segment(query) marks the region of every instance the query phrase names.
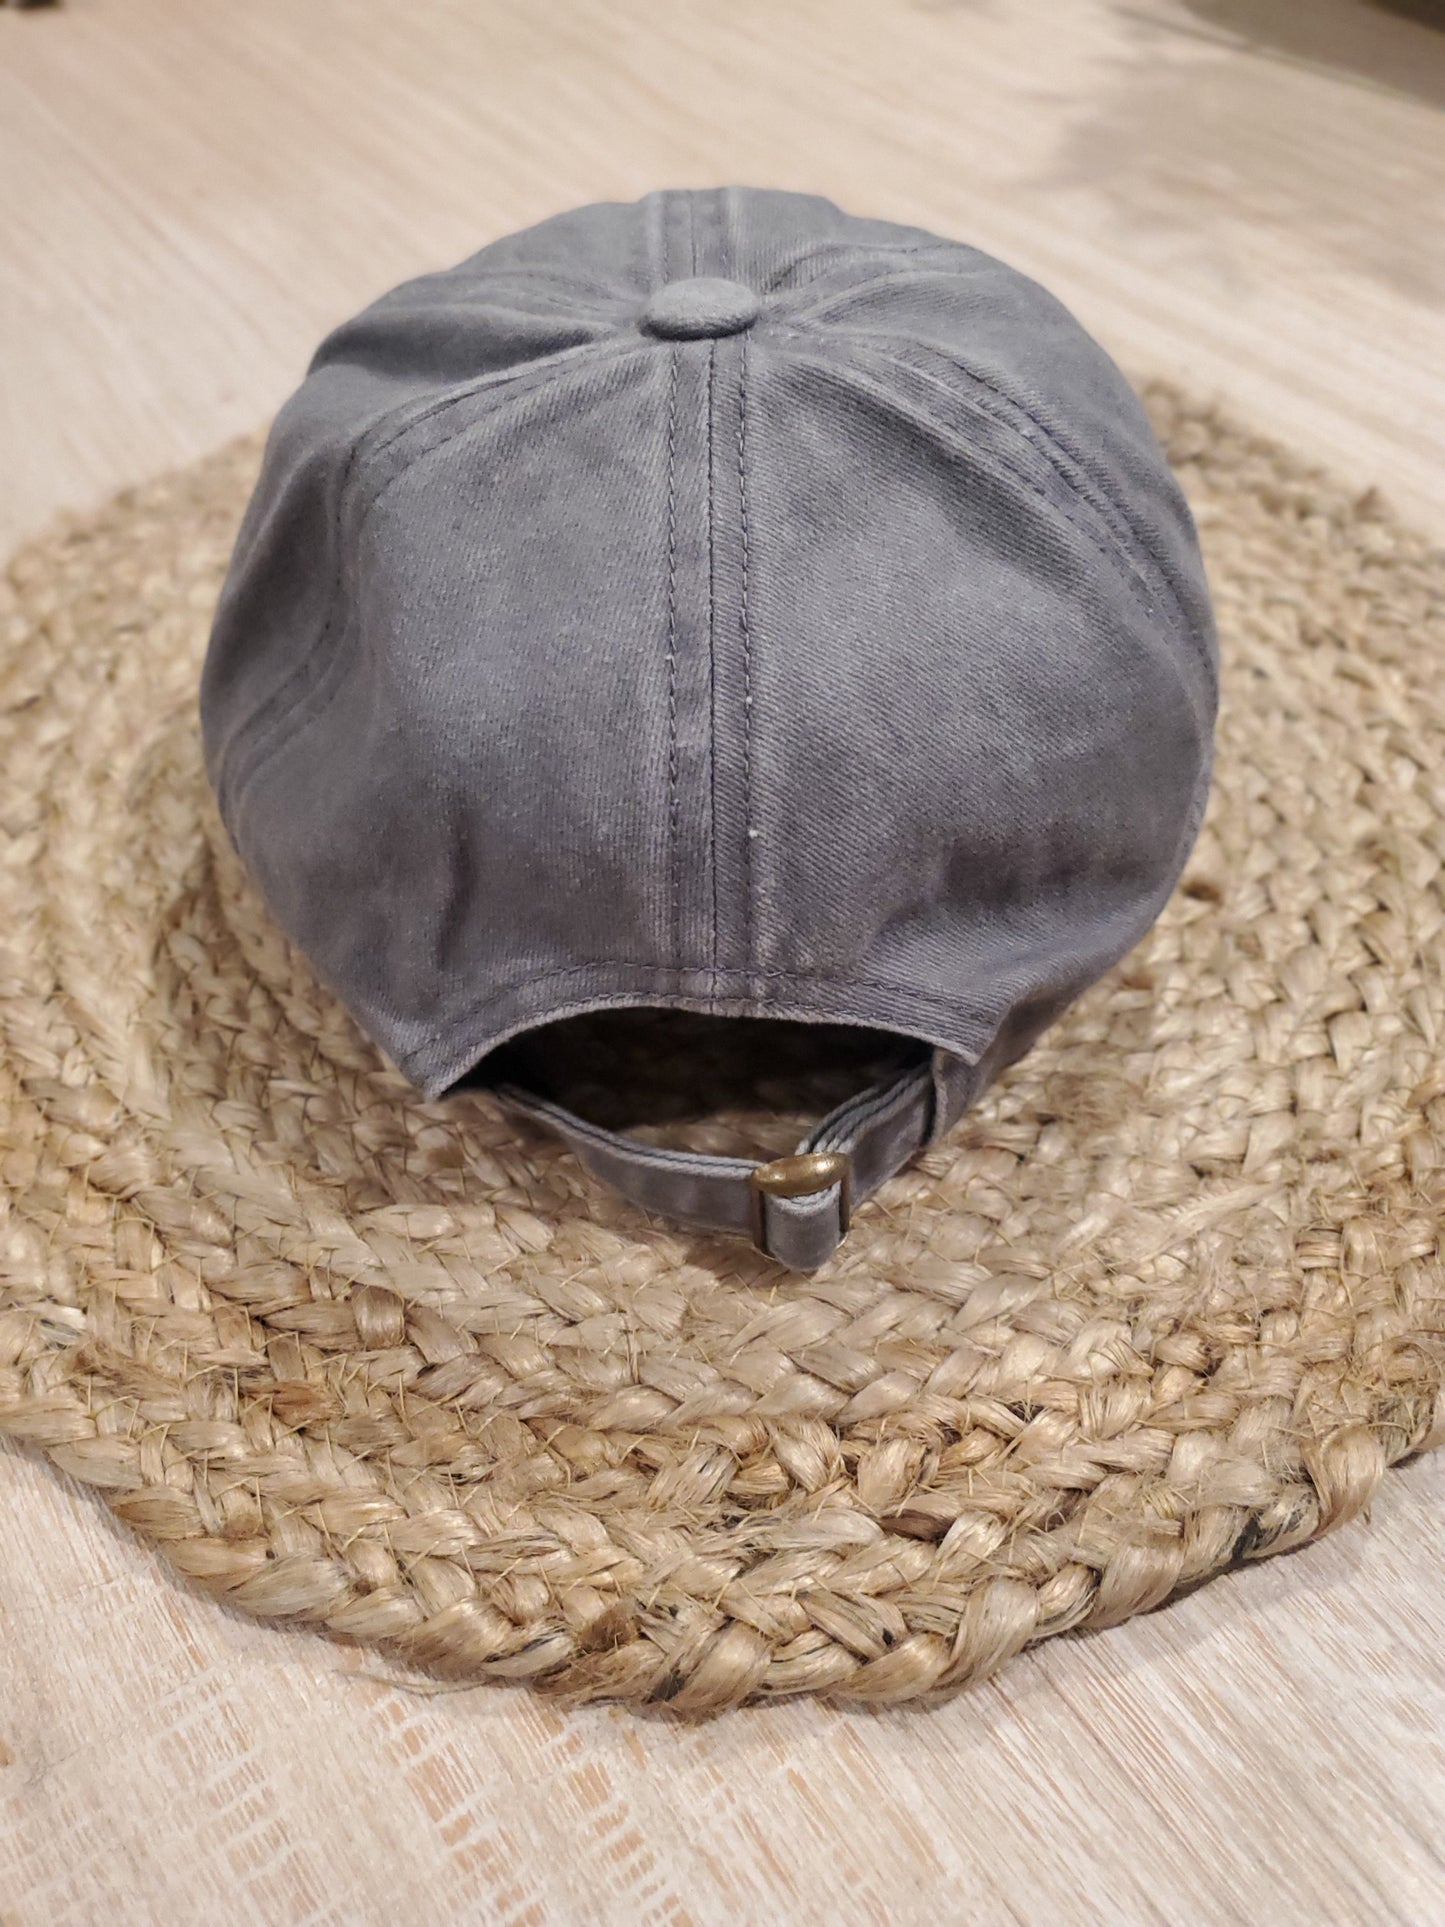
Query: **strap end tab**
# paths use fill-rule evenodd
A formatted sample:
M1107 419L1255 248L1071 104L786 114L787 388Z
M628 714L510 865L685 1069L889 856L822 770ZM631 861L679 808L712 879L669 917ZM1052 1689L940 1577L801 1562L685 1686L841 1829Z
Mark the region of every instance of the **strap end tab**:
M789 1261L783 1253L775 1251L768 1240L768 1198L789 1199L803 1198L838 1188L836 1245L846 1234L850 1226L852 1201L851 1161L846 1151L832 1150L803 1153L779 1158L755 1167L749 1177L751 1239L757 1248L766 1255Z

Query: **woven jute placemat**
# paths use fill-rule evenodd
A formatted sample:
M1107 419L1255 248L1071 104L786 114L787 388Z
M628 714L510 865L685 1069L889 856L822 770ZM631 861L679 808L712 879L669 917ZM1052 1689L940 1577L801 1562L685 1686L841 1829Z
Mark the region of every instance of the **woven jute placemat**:
M812 1691L883 1703L953 1688L1048 1634L1119 1622L1234 1562L1297 1546L1360 1512L1389 1463L1432 1442L1445 1353L1439 1237L1445 1109L1445 564L1387 514L1170 390L1149 401L1199 517L1221 620L1225 680L1215 794L1198 852L1156 931L1013 1068L958 1130L860 1212L839 1258L815 1277L784 1273L739 1244L650 1225L546 1140L523 1137L481 1093L418 1103L275 932L216 828L202 774L193 699L209 613L258 454L246 443L29 548L10 567L0 665L0 1431L45 1450L188 1576L255 1616L312 1622L434 1673L710 1711L756 1696ZM786 1149L742 1113L676 1130L718 1148Z

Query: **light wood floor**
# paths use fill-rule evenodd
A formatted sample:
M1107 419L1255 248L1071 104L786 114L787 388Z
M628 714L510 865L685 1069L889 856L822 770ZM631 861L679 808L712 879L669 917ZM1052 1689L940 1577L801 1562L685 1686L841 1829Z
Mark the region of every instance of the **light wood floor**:
M919 221L991 247L1056 288L1134 372L1161 371L1213 392L1445 535L1445 32L1362 0L779 0L73 0L59 12L0 10L0 545L263 420L291 388L321 331L389 284L564 205L671 185L744 181L818 190L857 210ZM90 1498L35 1460L0 1452L0 1925L86 1922L760 1922L1445 1923L1445 1454L1393 1475L1370 1523L1095 1639L1052 1644L944 1711L866 1716L802 1704L734 1715L699 1731L609 1710L570 1716L506 1691L422 1694L311 1636L261 1629L178 1587Z

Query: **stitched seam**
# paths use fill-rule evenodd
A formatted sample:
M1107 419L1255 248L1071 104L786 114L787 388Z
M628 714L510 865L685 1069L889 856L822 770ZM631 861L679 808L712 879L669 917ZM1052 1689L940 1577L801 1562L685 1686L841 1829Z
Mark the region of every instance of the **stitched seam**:
M916 344L922 353L938 359L996 398L1003 408L1023 416L1045 438L1043 452L1065 480L1107 522L1111 521L1104 504L1120 519L1121 529L1110 528L1116 539L1126 540L1153 574L1157 573L1164 589L1179 608L1174 589L1136 533L1124 503L1103 485L1095 484L1083 475L1073 455L1028 407L970 365L941 350L921 343ZM826 320L828 303L854 297L899 278L886 270L847 287L829 289L812 305L791 311L791 320ZM927 380L928 376L909 363L866 341L860 345ZM908 269L910 280L934 274L948 275L950 271L947 261L936 268ZM833 331L856 338L862 330L843 321L832 323ZM967 244L945 243L950 256ZM898 250L900 254L929 252L925 247ZM778 322L779 329L785 331L788 323Z
M655 961L601 959L516 978L458 1010L443 1024L419 1033L423 1046L448 1041L457 1025L474 1018L491 1004L502 1005L524 988L536 989L598 971L639 971L648 981L642 988L677 991L676 980L687 975L705 976L710 974L706 966L659 966ZM804 974L763 969L749 973L750 978L805 990L821 985L877 990L906 1000L913 1007L949 1017L970 1019L970 1007L954 999L919 990L913 986L846 973L811 972ZM783 1000L746 993L727 1000L745 1002L764 1008L776 1007ZM974 1012L971 1019L993 1032L1003 1018Z
M717 979L719 930L719 875L717 817L717 688L715 597L715 544L716 522L714 498L714 416L716 347L710 343L708 353L707 411L707 473L708 593L708 639L710 676L709 707L710 837L712 900L711 965L714 987Z
M1036 480L1006 455L995 449L989 452L1004 470L1055 511L1066 524L1098 553L1118 566L1120 558L1109 555L1100 542L1098 536L1087 529L1060 504L1047 495ZM832 373L841 383L866 386L885 401L895 400L884 387L875 385L870 378L834 359L800 330L797 338L807 344L809 351L804 358L812 360L815 366ZM917 373L906 363L899 363L885 354L874 350L879 358L910 373ZM957 446L966 453L978 454L977 446L956 442ZM1126 578L1132 591L1137 595L1139 586L1132 573Z
M782 299L788 303L781 312L789 321L810 321L816 318L827 318L826 311L831 303L872 293L877 288L895 285L904 276L949 272L946 263L934 268L888 266L849 281L840 277L847 273L847 267L823 274L792 289L782 290ZM794 306L788 298L795 293L810 298ZM950 255L965 244L948 244ZM900 251L907 253L925 253L925 248ZM848 324L840 323L839 331Z
M475 415L455 430L406 459L359 510L343 499L365 437L353 447L338 496L335 526L337 561L329 614L317 640L245 727L245 735L252 740L251 754L234 763L235 751L223 779L229 810L238 812L257 776L306 724L320 716L351 660L339 647L278 729L262 743L254 739L267 713L279 704L297 679L312 665L333 631L347 548L356 551L367 521L388 493L420 461L442 449L476 426L480 417ZM369 454L377 458L412 429L485 391L479 384L427 407L424 413L407 421ZM536 366L515 376L536 375L520 393L524 396L550 376L553 368ZM627 341L610 345L620 360L625 354L643 355L646 351ZM342 519L349 511L354 523L349 544L342 542ZM501 398L500 405L519 399L519 391L513 388Z
M486 1087L500 1103L516 1102L530 1115L547 1120L566 1137L579 1139L588 1145L609 1153L626 1167L632 1157L646 1169L684 1173L692 1176L747 1179L755 1167L754 1161L665 1146L657 1146L596 1124L561 1105L533 1094L522 1085L506 1085Z
M343 555L342 526L352 474L361 448L361 439L353 444L342 473L331 532L335 550L332 584L328 597L326 618L314 643L232 737L217 773L217 795L226 814L230 815L237 783L244 785L258 755L255 734L324 647L334 628L343 575ZM251 742L251 757L241 754L241 745L249 738ZM242 763L239 773L235 767L238 755Z
M659 965L656 960L628 959L605 957L557 968L538 976L526 975L512 978L499 990L490 992L476 1004L466 1007L466 1011L477 1009L494 997L499 998L526 984L541 985L554 979L588 973L593 970L620 969L638 970L665 977L711 974L709 965ZM852 971L826 972L821 971L793 972L763 968L753 972L729 971L720 973L744 980L751 975L765 980L806 984L815 982L846 984L898 993L953 1008L954 999L927 992L919 992L909 984L861 976Z
M925 1092L932 1075L930 1066L916 1065L850 1099L816 1125L806 1141L810 1148L844 1148L838 1139L852 1140L855 1149L857 1140L879 1123L893 1121Z
M460 1087L460 1080L503 1042L525 1033L540 1021L552 1022L609 1008L640 1009L637 989L631 988L578 998L550 1007L544 1019L530 1013L510 1019L482 1045L467 1044L468 1062L444 1084L432 1085L432 1096L453 1095ZM942 1052L950 1061L976 1072L997 1038L1003 1017L986 1017L982 1022L986 1042L973 1051L961 1050L955 1041L941 1042L925 1034L922 1025L909 1034L936 1053ZM782 998L751 1001L750 1014L776 1015L788 1021L815 1022L816 1014L803 1008L802 1002ZM452 1028L421 1034L420 1047L450 1047L456 1040ZM835 1016L826 1020L877 1028L876 1019L862 1015ZM692 1009L703 1001L689 997L672 1007ZM931 1023L931 1015L923 1013L923 1024ZM964 1021L970 1021L968 1012L963 1012Z
M471 430L481 418L473 417L437 441L405 458L380 486L362 510L363 518L369 517L389 492L419 464ZM612 343L595 342L584 345L592 351L601 348L609 351L609 357L621 360L631 356L642 362L651 351L644 345L624 338ZM467 394L442 403L428 413L442 413L456 402L473 398ZM538 369L538 387L555 371L551 366ZM509 394L502 399L507 402L517 398L515 394ZM416 422L407 425L408 429L421 424Z
M743 662L744 829L745 917L744 965L751 966L755 958L754 903L752 716L753 701L749 605L749 530L745 459L745 437L748 359L746 341L739 348L740 373L737 453L741 531L741 569L740 620Z
M972 367L940 350L917 343L920 353L942 363L980 391L979 407L1019 435L1023 445L1040 453L1074 496L1095 515L1131 563L1133 574L1146 574L1152 584L1162 589L1184 629L1191 627L1172 582L1148 550L1116 497L1084 476L1078 463L1038 416ZM838 321L829 325L831 334L845 337L860 352L897 369L957 400L956 390L940 378L864 336L865 331ZM1013 417L1019 415L1037 431L1037 440L1021 431ZM777 325L777 332L794 333L785 323ZM797 331L804 341L813 340L804 330ZM806 318L828 319L820 313Z
M369 460L378 458L413 429L434 416L492 387L533 378L540 382L552 369L535 363L525 368L506 371L500 383L494 373L415 410L415 404L385 414L354 441L339 483L333 526L336 558L327 616L316 638L273 691L258 706L233 739L236 746L228 752L218 787L237 808L256 771L286 744L318 705L323 691L329 696L338 669L346 660L339 650L299 699L298 706L274 734L263 742L257 740L271 714L283 703L298 681L310 671L335 629L348 545L343 538L343 522L352 509L350 495L353 473L364 450ZM377 497L364 510L353 534L358 538ZM393 430L378 442L374 438L390 424ZM250 754L242 753L241 740L250 742ZM502 398L507 401L517 398L515 389Z
M558 1128L626 1161L632 1155L650 1169L661 1165L698 1175L725 1178L750 1175L755 1161L678 1147L656 1146L600 1125L557 1102L529 1091L525 1086L509 1083L491 1087L493 1095L505 1102L513 1093L532 1114L558 1120ZM925 1094L929 1075L917 1067L856 1094L822 1120L807 1134L803 1144L812 1149L857 1147L857 1141L879 1123L893 1121ZM879 1180L880 1184L893 1174L890 1170Z
M671 354L671 368L668 431L668 641L667 648L669 753L668 776L669 800L669 878L673 956L680 954L682 943L680 889L679 803L679 754L677 716L677 569L676 462L675 431L678 387L678 357L675 348Z
M1120 540L1120 533L1110 516L1075 484L1067 456L1056 450L1046 429L1025 411L1019 410L1040 430L1041 443L1024 436L1007 414L980 397L976 405L993 420L1019 434L1024 446L1040 453L1080 503L1097 516L1112 539ZM906 374L943 394L945 398L968 407L967 398L937 376L861 336L862 332L835 325L831 331L835 336L848 335L851 349ZM781 326L777 332L793 334L819 357L827 357L827 346L805 331ZM999 398L999 391L977 378L964 366L951 361L947 363L978 389ZM1001 453L997 459L1021 480L1028 479ZM1086 531L1060 506L1059 512L1082 534ZM1028 485L1039 494L1038 484L1029 478ZM1136 545L1131 538L1129 545L1131 556ZM1097 546L1098 536L1090 538Z
M1121 547L1128 550L1157 586L1161 587L1184 628L1190 626L1172 582L1143 542L1122 502L1104 485L1095 483L1050 428L1029 408L970 365L940 351L924 348L923 353L936 356L1000 404L1000 419L1008 422L1011 414L1019 414L1038 432L1039 442L1024 438L1031 447L1036 445L1067 486L1099 516ZM913 365L868 343L864 347L907 369ZM925 380L948 392L947 384L922 370L913 370Z
M342 523L349 510L353 472L364 452L369 462L378 458L411 431L451 407L492 390L509 390L500 399L505 402L516 398L516 384L524 384L523 393L550 376L559 360L605 344L589 341L516 368L494 370L425 403L404 403L383 412L353 443L342 472L332 524L337 557L326 617L315 639L234 734L218 772L218 792L228 799L235 786L249 784L257 757L263 762L294 733L287 729L279 742L258 743L256 737L296 684L309 671L335 628L337 600L345 572L345 546L342 540ZM302 697L304 707L297 722L306 720L310 703L331 673L326 670ZM250 755L241 752L242 740L250 742ZM319 350L313 368L321 361ZM239 755L240 768L233 767Z
M966 245L940 237L933 241L914 243L836 241L820 245L797 256L766 284L763 293L773 293L778 291L783 278L809 262L842 253L850 255L860 252L894 256L949 250ZM809 287L815 284L806 282L797 285Z
M1108 546L1060 503L1044 491L1033 477L996 447L987 451L990 458L1056 514L1101 559L1107 563L1154 629L1159 615L1146 598L1145 586L1136 570L1125 566L1126 559L1115 546ZM822 371L830 372L842 385L860 388L896 406L897 395L890 395L886 386L823 353L813 344L811 353L798 355ZM1191 653L1213 687L1214 670L1202 650L1193 649ZM979 448L960 442L950 432L948 438L961 452L977 457ZM1198 695L1192 688L1188 690L1191 707L1199 709ZM1204 703L1200 720L1208 720L1211 704ZM1070 492L1082 502L1075 489ZM990 419L998 419L986 410Z
M756 956L754 892L754 824L752 734L753 703L749 595L750 550L745 457L747 386L749 359L746 335L738 341L738 408L737 453L740 526L740 585L739 618L743 679L743 908L742 967L749 970ZM736 243L738 212L733 189L725 189L720 192L718 206L720 247L727 274L739 279Z
M675 347L670 351L667 444L668 596L667 654L669 755L668 768L668 858L671 949L674 957L681 951L681 919L678 832L678 791L679 753L677 723L677 593L676 442L676 422L679 380L678 354ZM664 194L659 206L661 285L667 285L670 248L668 201Z
M707 572L707 624L709 671L708 714L709 805L710 818L708 852L711 869L712 922L710 948L710 997L715 996L718 977L719 922L719 876L717 823L717 687L715 579L716 520L714 490L714 423L716 367L716 342L709 342L706 394L706 461L705 484L708 565ZM687 199L691 274L696 277L698 270L698 193L690 192Z

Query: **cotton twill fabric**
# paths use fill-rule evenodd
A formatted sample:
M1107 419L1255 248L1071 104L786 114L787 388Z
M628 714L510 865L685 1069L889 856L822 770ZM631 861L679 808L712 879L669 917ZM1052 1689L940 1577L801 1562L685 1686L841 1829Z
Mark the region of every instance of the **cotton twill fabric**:
M1169 897L1197 833L1209 788L1218 663L1208 595L1190 516L1128 383L1065 310L1035 283L964 244L844 214L822 198L727 187L574 210L390 294L330 337L275 427L219 607L201 691L208 768L230 833L273 913L372 1037L428 1096L444 1091L510 1035L577 1011L631 1005L857 1024L897 1031L977 1067L1010 1031L1039 1028L1140 939ZM757 319L721 337L661 338L643 326L650 299L693 280L754 291Z

